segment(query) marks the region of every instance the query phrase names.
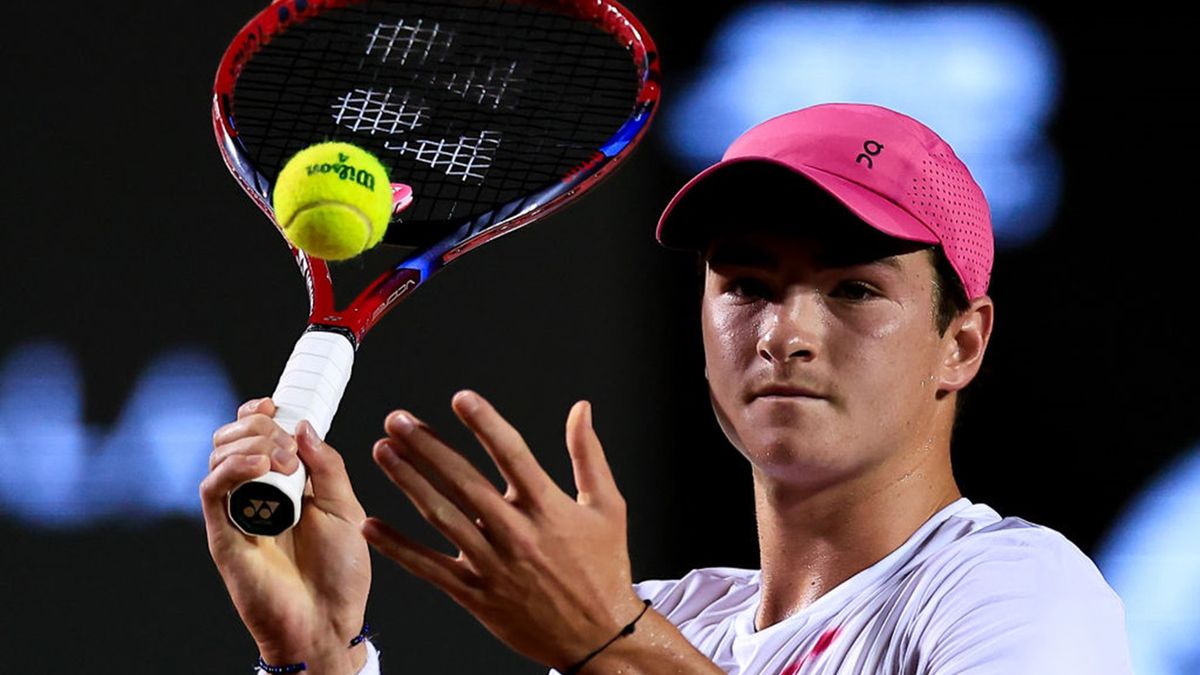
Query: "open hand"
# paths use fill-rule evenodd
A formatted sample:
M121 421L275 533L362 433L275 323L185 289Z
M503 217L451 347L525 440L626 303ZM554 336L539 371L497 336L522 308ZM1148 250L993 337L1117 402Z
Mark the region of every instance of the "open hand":
M455 396L451 406L462 422L476 434L508 485L503 494L465 459L408 412L396 411L386 418L387 437L374 444L374 460L417 508L420 514L460 550L456 557L440 553L408 538L378 519L368 517L362 529L369 543L410 572L444 591L511 648L538 662L563 670L612 638L644 609L633 589L627 542L625 501L616 486L591 422L591 405L581 401L571 409L565 429L578 494L574 499L561 491L536 460L519 433L476 393L465 391Z

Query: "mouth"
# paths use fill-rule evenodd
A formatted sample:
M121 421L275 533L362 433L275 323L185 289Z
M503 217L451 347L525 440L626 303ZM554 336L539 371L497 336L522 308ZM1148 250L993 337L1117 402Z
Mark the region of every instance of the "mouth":
M797 386L782 384L772 384L754 391L753 398L758 399L778 400L801 399L823 399L825 397L810 389Z

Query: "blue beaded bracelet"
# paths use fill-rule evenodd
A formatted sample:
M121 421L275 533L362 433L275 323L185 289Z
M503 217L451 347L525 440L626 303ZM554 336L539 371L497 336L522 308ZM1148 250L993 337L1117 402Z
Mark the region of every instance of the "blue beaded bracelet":
M269 673L273 675L298 673L307 669L307 662L275 666L266 663L260 655L257 661L256 667L260 670Z
M365 620L363 626L359 634L350 641L349 646L351 649L369 638L370 626Z
M306 662L301 662L293 664L277 665L273 665L267 664L260 655L255 666L260 670L273 675L289 675L307 670L307 666ZM364 622L363 626L359 633L349 642L349 648L353 648L370 637L370 626L368 622Z

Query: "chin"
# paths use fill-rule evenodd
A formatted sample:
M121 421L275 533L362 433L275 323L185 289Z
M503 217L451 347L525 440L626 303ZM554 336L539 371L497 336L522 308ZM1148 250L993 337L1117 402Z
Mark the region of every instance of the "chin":
M862 458L848 451L851 446L844 441L822 438L817 434L800 434L794 429L779 429L772 433L759 428L755 433L742 436L742 442L738 447L758 473L779 481L795 484L827 483L840 480L858 473L863 467Z
M727 439L751 464L757 472L781 481L803 483L826 482L854 474L862 463L861 459L855 459L851 443L829 428L833 422L818 410L787 405L777 406L764 406L749 410L742 408L735 420L713 398L713 408L718 422Z

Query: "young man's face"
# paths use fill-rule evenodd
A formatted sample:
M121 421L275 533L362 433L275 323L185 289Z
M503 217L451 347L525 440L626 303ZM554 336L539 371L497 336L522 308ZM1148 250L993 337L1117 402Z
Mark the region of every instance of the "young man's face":
M824 484L854 477L896 455L933 442L938 393L936 372L946 346L935 325L933 257L925 246L890 238L861 223L841 221L791 227L747 229L714 237L707 247L702 322L707 371L714 408L727 435L759 471L791 483Z

